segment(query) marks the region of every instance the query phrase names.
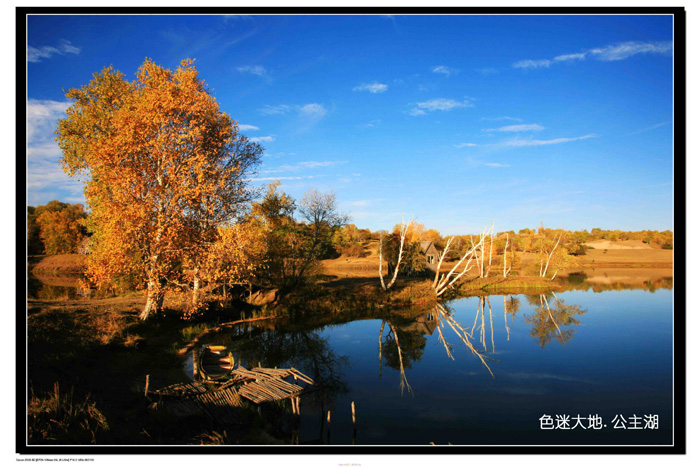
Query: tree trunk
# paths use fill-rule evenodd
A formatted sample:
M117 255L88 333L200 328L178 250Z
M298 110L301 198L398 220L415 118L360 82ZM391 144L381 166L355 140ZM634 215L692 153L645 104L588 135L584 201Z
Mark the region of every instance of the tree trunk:
M197 307L199 300L201 286L200 282L199 268L195 267L193 274L193 281L192 302L192 306Z
M379 249L378 253L379 255L379 276L381 285L384 290L388 289L387 288L384 282L383 275L383 265L382 250L383 236L383 232L380 232Z
M151 279L148 283L147 296L147 301L142 312L139 316L139 319L144 321L149 318L152 314L159 315L162 309L164 297L164 292L155 279Z
M503 277L505 278L507 275L506 266L507 268L507 250L509 237L507 232L506 237L506 241L504 249L503 258Z

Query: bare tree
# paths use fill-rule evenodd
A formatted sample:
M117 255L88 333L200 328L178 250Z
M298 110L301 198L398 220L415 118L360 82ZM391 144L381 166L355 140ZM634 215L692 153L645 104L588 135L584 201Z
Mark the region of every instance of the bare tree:
M403 249L407 232L410 222L406 223L402 214L402 218L400 226L400 243L398 257L392 279L387 286L385 285L383 277L382 266L382 260L383 236L380 232L379 257L379 274L381 285L384 290L389 290L395 282L397 278L400 265L403 253Z
M460 259L447 274L440 275L440 267L450 248L454 237L449 238L445 248L441 254L439 260L435 278L433 282L433 288L435 289L437 296L440 296L471 269L471 263L475 258L479 266L478 253L478 249L481 248L483 253L483 245L488 231L484 231L480 236L480 241L476 244L472 241L472 248L468 249ZM461 272L454 272L466 261ZM483 258L481 264L483 270ZM491 230L494 229L492 225Z
M338 212L336 201L336 197L334 192L322 193L314 189L310 189L299 203L298 211L302 218L307 221L312 228L313 246L315 250L322 242L324 236L328 231L346 224L349 222L349 216Z
M509 237L509 235L510 234L506 233L506 242L504 247L503 256L503 275L504 279L509 271L509 269L507 272L507 252Z
M548 253L542 246L541 250L541 254L547 254L547 258L546 263L543 264L544 259L541 255L540 277L546 277L547 272L551 259L561 240L563 233L564 232L560 232L559 236L557 237L556 242L550 251ZM557 271L552 278L552 281L556 275Z

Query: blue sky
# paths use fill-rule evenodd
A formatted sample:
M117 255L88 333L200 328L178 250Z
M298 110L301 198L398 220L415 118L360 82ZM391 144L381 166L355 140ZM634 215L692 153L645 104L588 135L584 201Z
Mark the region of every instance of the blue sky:
M68 105L63 90L89 83L92 74L111 64L131 78L146 57L173 69L183 58L194 58L200 73L222 106L241 126L242 132L265 146L263 163L254 178L260 186L279 177L284 191L299 199L310 188L335 191L341 210L350 214L358 228L389 229L404 215L446 234L475 233L493 221L498 231L545 225L570 229L673 229L672 16L273 16L32 16L28 22L28 203L36 205L55 199L82 203L82 186L63 174L58 164L60 152L52 138L56 123Z

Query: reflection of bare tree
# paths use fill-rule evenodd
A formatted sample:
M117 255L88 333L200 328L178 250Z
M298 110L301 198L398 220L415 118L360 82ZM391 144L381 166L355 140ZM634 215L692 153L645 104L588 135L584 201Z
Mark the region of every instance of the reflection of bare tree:
M442 327L443 329L446 322L465 345L482 363L493 377L493 374L483 355L475 349L470 340L472 335L465 331L448 310L441 304L437 304L435 310L438 321L437 330L438 328L440 340L445 347L448 356L454 360L454 358L451 352L451 346L446 341L442 332Z
M503 299L504 319L505 327L507 334L507 340L509 341L510 334L510 330L508 325L507 314L508 305L507 300L505 295L504 294Z
M383 320L379 340L380 377L381 377L382 359L391 368L396 369L400 371L400 386L402 394L404 390L412 391L406 376L406 369L412 368L412 362L421 360L425 349L426 339L422 334L411 329L410 322L406 323L402 323L400 318L396 317L389 320ZM384 324L388 324L390 331L386 336L383 336Z
M550 342L555 339L563 345L571 339L575 333L575 329L565 329L569 326L577 326L581 322L574 317L586 313L586 310L582 310L578 305L568 305L563 301L558 299L555 293L551 293L554 300L551 307L549 301L546 295L542 294L538 296L527 296L528 300L531 304L536 305L533 315L526 315L525 322L532 325L530 335L537 339L541 347L543 347Z
M405 373L405 369L403 361L402 353L399 341L397 332L393 325L389 321L389 326L392 334L393 334L396 345L399 363L400 369L400 376L401 374L400 386L402 395L405 388L412 394L412 390L408 382Z

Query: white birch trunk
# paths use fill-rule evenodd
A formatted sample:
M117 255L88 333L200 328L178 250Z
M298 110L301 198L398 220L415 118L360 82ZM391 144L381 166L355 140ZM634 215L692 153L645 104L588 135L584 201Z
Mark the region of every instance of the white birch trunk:
M435 278L433 282L433 288L436 288L438 283L440 272L441 265L445 257L449 250L454 237L450 237L447 242L444 250L440 256L435 275Z
M546 277L546 273L551 259L555 251L558 246L562 236L562 234L560 234L558 239L556 243L549 254L547 258L546 266L545 266L544 270L541 275L542 277Z
M507 262L507 253L508 241L509 237L507 233L503 256L503 277L505 278L507 274L506 270Z
M388 290L396 281L402 257L403 248L405 240L405 237L407 233L408 225L404 222L403 215L402 217L402 221L400 233L400 247L397 262L391 282L387 285L386 290Z

